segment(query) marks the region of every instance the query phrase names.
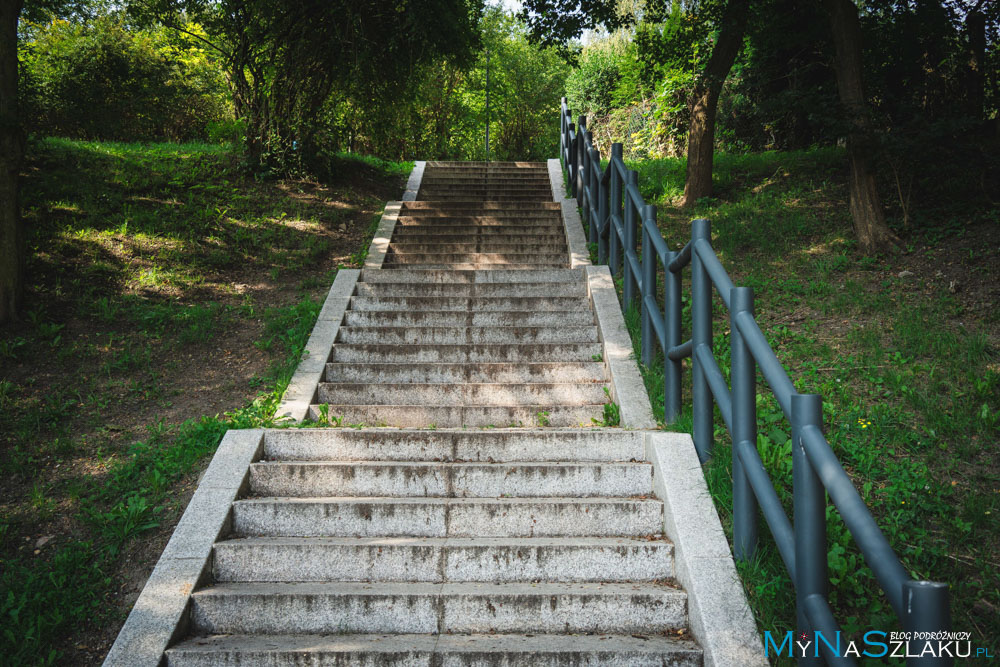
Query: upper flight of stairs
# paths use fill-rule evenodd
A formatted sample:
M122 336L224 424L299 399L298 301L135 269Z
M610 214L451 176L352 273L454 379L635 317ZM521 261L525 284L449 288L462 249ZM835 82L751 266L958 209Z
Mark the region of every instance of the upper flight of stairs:
M663 536L664 504L653 496L653 473L641 431L597 427L609 399L600 339L582 271L570 268L558 204L552 204L545 165L427 163L418 201L403 204L383 270L363 269L338 330L309 416L334 420L344 428L265 430L262 459L252 464L224 531L212 548L210 582L191 594L188 636L167 651L168 667L341 665L697 667L703 664L702 649L688 637L688 597L675 583L674 546Z
M546 166L531 163L455 166L451 163L428 163L417 201L402 203L383 270L363 270L336 338L311 416L318 420L324 415L345 424L454 427L469 426L590 426L603 419L608 397L600 340L581 271L570 269L559 204L552 202ZM503 188L508 201L477 201L481 177L486 182L517 183ZM524 197L521 184L544 184L547 201L534 201L534 185ZM427 200L447 193L456 194L455 201Z

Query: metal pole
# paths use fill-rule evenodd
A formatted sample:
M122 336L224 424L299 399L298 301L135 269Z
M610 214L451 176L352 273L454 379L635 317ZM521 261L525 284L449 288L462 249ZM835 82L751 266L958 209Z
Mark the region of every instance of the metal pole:
M624 195L626 200L624 222L624 253L623 274L624 278L623 291L623 308L629 308L637 297L638 280L634 273L632 264L627 260L630 250L633 255L637 254L637 219L643 214L629 201L628 190L629 185L638 185L638 171L628 170Z
M673 361L668 358L667 351L681 344L681 327L682 311L681 288L681 275L666 269L664 277L664 305L666 336L666 343L663 348L664 364L664 421L668 424L676 420L681 411L681 360ZM670 265L679 254L675 252L668 252L666 256L666 266Z
M714 401L704 370L698 360L697 349L704 344L711 350L713 342L712 329L712 317L711 280L698 254L697 249L692 248L692 285L691 289L692 309L692 386L693 440L700 460L703 464L710 457L713 440L713 417ZM704 218L692 221L692 242L702 239L711 241L710 222Z
M641 320L641 358L644 365L651 366L655 359L654 341L655 333L652 320L654 314L646 303L646 295L652 296L655 300L656 289L656 266L659 259L654 249L653 243L646 228L646 222L650 220L655 221L656 217L655 206L647 204L643 209L640 224L643 253L641 266L642 276L639 293Z
M807 616L805 601L809 596L817 594L826 599L828 586L825 488L809 460L802 438L802 431L807 426L822 427L822 400L818 394L792 394L791 399L792 451L793 467L793 509L796 574L796 600L798 633L813 631ZM813 654L798 658L799 667L824 665L824 659Z
M749 560L756 551L758 539L758 503L738 452L740 443L747 442L754 448L757 443L756 393L756 363L736 324L736 315L741 312L754 313L754 294L750 287L734 287L730 292L730 306L732 425L733 533L734 557L738 560Z
M903 584L903 599L907 614L903 621L903 626L906 631L913 633L932 633L951 630L951 623L948 586L944 583L925 581L908 581ZM927 656L908 658L906 663L908 667L931 665L943 667L953 665L953 660L948 656L936 657ZM909 642L910 653L917 655L923 652L926 645L925 641L918 640ZM933 648L937 646L937 642L933 640L929 642Z

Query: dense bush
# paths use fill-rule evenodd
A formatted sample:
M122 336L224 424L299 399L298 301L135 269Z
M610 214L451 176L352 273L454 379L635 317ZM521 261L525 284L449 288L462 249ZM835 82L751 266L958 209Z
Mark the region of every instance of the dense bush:
M226 84L220 69L207 52L198 47L193 38L185 38L165 28L139 31L131 29L115 16L105 16L87 25L57 19L45 26L32 26L32 39L22 42L20 52L22 67L22 97L29 129L37 133L89 138L128 140L167 139L180 140L204 137L208 122L220 122L231 116Z

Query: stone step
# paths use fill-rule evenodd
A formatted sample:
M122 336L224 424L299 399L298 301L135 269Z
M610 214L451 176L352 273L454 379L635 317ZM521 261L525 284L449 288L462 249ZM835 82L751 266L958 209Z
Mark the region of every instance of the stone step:
M317 398L319 403L360 406L393 406L397 405L418 406L528 406L547 405L570 406L589 406L608 402L608 396L602 383L533 383L511 384L489 383L455 384L437 383L427 384L405 383L395 384L365 383L335 383L323 382L318 385Z
M337 333L336 343L396 345L459 345L559 343L594 343L599 341L597 326L585 326L473 326L469 327L459 326L341 326Z
M458 263L467 264L513 264L530 265L535 263L556 264L560 262L567 266L569 262L567 252L535 253L440 253L430 252L426 253L398 254L394 253L390 244L390 250L385 259L385 263L393 264L430 264L447 263L454 264Z
M573 495L583 497L627 497L652 493L652 473L650 465L645 463L560 463L538 462L490 463L386 462L294 462L272 461L252 464L249 477L251 493L260 496L306 497L312 496L473 497L562 497Z
M388 270L408 269L449 270L463 271L468 270L511 270L566 269L568 264L567 260L558 262L537 262L521 264L513 263L490 263L482 264L461 262L457 263L422 263L418 265L396 264L385 264L382 268Z
M268 460L319 461L443 461L534 462L643 461L645 456L642 432L617 429L496 429L468 430L386 429L382 428L354 429L305 428L268 430L264 432L264 456Z
M516 210L534 210L561 211L561 204L557 202L525 202L520 204L507 202L498 202L471 198L464 201L449 200L445 202L425 200L421 201L405 201L400 204L401 214L408 214L407 212L419 210L431 210L440 209L444 210L465 209L477 211L501 211L505 214L509 214Z
M512 187L508 188L464 186L422 187L419 194L423 199L446 200L452 199L461 200L466 200L470 198L481 198L499 202L516 201L552 201L551 189L547 187L543 188Z
M355 288L354 296L377 297L381 296L402 297L462 297L466 298L487 297L587 297L587 286L580 280L575 282L555 283L508 283L504 282L462 283L420 283L400 282L394 283L378 282L374 283L358 282Z
M462 228L441 230L419 227L398 228L392 237L392 243L432 243L436 244L502 242L513 244L533 244L537 245L566 243L564 234L555 232L551 233L513 233L508 230L499 230L495 232L484 233L483 228L469 229Z
M433 283L456 284L495 283L574 283L583 281L583 275L579 269L528 271L470 271L398 270L390 273L379 270L361 270L359 281L367 283Z
M386 405L326 404L325 413L332 425L342 425L346 427L365 426L386 426L420 428L520 427L540 426L565 427L579 427L594 426L602 421L606 403L578 405L541 404L537 405L477 406L409 405L394 404ZM307 414L308 419L318 422L324 420L320 405L311 405Z
M329 667L351 665L405 665L409 667L468 667L529 665L539 667L702 667L702 652L693 642L652 633L648 636L642 635L474 634L282 635L251 636L243 635L222 635L189 639L167 650L167 667L217 667L221 665L248 667Z
M549 243L513 243L504 238L490 240L475 240L452 243L434 242L428 243L409 240L403 241L395 240L390 243L389 252L397 256L414 255L425 255L437 253L444 254L477 254L500 255L534 253L543 253L565 255L568 247L565 240Z
M395 229L417 226L458 227L469 229L480 227L490 228L502 226L521 232L536 230L552 233L562 229L561 218L555 214L537 214L513 212L506 215L494 214L486 215L472 211L457 210L453 212L444 213L433 211L424 211L419 214L415 212L397 217Z
M314 538L246 538L221 541L215 544L213 569L215 582L504 582L647 582L673 578L672 544L662 540L649 541L618 538Z
M531 344L520 345L512 344L444 345L397 345L336 343L332 347L329 363L464 363L577 362L596 361L602 354L602 347L599 343Z
M397 363L373 363L327 364L324 378L325 382L375 382L391 384L406 383L453 383L466 382L475 383L490 382L509 383L554 382L595 383L606 381L604 363L591 361L567 363L484 363L480 364L442 363L403 364Z
M490 311L482 312L460 311L416 311L412 312L398 311L349 311L345 312L342 326L365 327L375 326L392 327L534 327L563 325L568 326L586 326L594 323L593 313L580 311L566 312Z
M511 584L503 586L487 583L307 583L239 583L219 584L192 594L191 621L195 631L216 634L376 633L624 633L654 633L660 635L667 629L682 629L687 621L687 597L682 591L662 584L613 584L565 583Z
M594 318L592 313L583 311L561 312L495 311L478 312L464 311L416 311L412 312L398 311L349 311L345 312L342 326L355 327L369 327L373 326L394 327L534 327L563 325L568 326L584 326L593 324Z
M660 500L612 498L483 498L281 497L277 498L252 498L235 501L232 507L232 529L237 536L448 537L538 537L554 536L613 537L635 537L657 535L662 532L662 505Z
M388 296L374 297L350 296L349 308L353 311L463 311L486 312L521 311L545 312L566 311L590 311L589 299L582 297L432 297L427 296L407 297L392 297Z

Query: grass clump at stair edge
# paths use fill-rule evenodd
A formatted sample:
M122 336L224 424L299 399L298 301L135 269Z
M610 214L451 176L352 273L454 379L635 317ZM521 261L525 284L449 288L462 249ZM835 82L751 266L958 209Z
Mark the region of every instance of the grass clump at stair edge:
M0 646L4 664L100 664L195 487L198 476L227 429L273 426L276 406L293 373L337 269L363 261L373 219L377 220L385 201L397 198L411 165L333 156L329 181L258 181L244 172L236 149L199 144L127 144L50 138L31 141L24 191L25 219L30 250L26 318L0 331L0 467L4 483L0 519Z
M853 239L840 149L717 156L716 199L700 201L692 212L672 205L683 188L684 161L668 159L634 163L644 197L657 204L661 231L673 249L690 238L690 218L705 217L713 222L713 245L736 284L755 288L757 321L800 392L822 394L829 442L911 576L946 581L951 589L954 630L972 632L972 645L1000 650L1000 527L1000 455L994 445L1000 432L1000 369L997 362L998 316L988 290L997 269L997 209L979 200L949 214L928 205L920 227L900 230L907 248L900 256L862 257ZM827 511L831 603L844 632L856 639L866 630L900 629L892 611L832 504ZM763 520L761 548L753 562L737 564L760 630L781 633L795 628L794 590ZM790 517L792 471L788 423L758 375L758 450ZM724 526L731 540L731 446L723 423L716 410L715 450L704 472ZM724 374L729 373L729 318L716 298L714 350ZM663 420L662 356L652 366L639 365L657 418ZM690 364L684 363L684 413L669 429L690 432ZM625 317L639 359L639 312L629 307ZM690 334L690 302L684 293L684 332Z

